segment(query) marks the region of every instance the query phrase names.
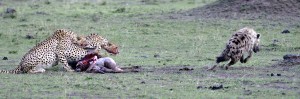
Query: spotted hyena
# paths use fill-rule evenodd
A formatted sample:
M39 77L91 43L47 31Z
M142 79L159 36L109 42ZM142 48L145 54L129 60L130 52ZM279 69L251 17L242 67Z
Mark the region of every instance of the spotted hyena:
M220 62L222 62L230 60L230 62L224 66L226 70L232 65L239 61L242 63L246 63L251 57L254 51L255 53L259 51L259 48L260 34L255 32L252 28L244 27L246 28L243 28L234 33L227 43L225 48L221 54L220 56L216 57L216 63L219 65ZM213 70L217 65L212 66L209 70ZM249 55L247 57L243 57L247 54Z

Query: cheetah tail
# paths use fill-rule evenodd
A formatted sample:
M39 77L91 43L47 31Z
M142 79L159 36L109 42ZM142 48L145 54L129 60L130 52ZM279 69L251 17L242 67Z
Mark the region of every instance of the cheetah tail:
M0 73L15 74L17 74L21 73L21 70L18 68L15 69L11 70L0 70Z

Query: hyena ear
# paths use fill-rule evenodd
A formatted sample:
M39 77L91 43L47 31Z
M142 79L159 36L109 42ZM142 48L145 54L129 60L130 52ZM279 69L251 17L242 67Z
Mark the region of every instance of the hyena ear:
M260 37L260 34L257 34L257 39L261 38Z

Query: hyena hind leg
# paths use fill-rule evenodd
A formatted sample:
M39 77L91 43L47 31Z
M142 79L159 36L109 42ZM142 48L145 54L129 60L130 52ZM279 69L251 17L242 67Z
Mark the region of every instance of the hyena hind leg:
M241 59L241 63L245 63L252 57L252 53L254 52L250 51L248 56L245 58L244 59L242 55Z
M230 58L226 56L218 56L220 57L216 57L216 62L217 64L206 70L214 70L214 68L216 68L219 64L221 62L228 61Z
M238 60L237 58L231 58L230 62L227 64L226 64L225 68L227 71L229 67L239 61Z

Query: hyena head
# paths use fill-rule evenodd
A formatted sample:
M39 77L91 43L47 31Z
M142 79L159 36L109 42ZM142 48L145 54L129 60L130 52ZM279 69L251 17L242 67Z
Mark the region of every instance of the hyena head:
M256 37L253 47L253 50L255 53L259 51L260 49L260 44L259 46L260 38L260 34L258 33L257 32Z

